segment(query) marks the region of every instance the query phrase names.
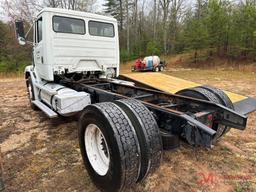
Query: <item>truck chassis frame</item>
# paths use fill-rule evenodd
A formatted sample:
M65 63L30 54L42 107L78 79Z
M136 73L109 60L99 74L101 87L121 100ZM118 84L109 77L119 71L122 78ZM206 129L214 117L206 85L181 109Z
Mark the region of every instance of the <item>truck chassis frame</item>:
M170 147L168 143L164 143L164 149L171 149L178 145L178 139L176 139L181 137L186 139L191 144L198 145L202 145L210 148L216 139L214 138L218 130L214 130L213 128L209 128L204 122L208 115L211 114L213 118L213 122L216 124L220 124L242 130L246 128L247 117L219 104L199 99L192 98L141 87L128 85L121 83L117 83L107 79L84 79L77 81L72 80L64 77L59 83L64 85L77 91L84 91L90 94L92 103L107 102L111 102L122 99L135 99L141 101L153 114L159 127L162 137L167 136L177 142L171 142Z

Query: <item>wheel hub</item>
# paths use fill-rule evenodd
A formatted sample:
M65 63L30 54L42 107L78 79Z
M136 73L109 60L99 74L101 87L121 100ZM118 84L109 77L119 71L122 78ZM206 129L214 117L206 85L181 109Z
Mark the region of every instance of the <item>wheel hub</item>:
M103 137L102 136L101 134L101 141L100 145L101 143L101 148L103 151L106 157L108 157L108 153L106 143Z
M87 156L92 167L98 174L102 176L106 175L107 171L108 171L110 162L110 158L109 151L107 143L103 134L97 125L93 124L89 124L86 129L84 139Z

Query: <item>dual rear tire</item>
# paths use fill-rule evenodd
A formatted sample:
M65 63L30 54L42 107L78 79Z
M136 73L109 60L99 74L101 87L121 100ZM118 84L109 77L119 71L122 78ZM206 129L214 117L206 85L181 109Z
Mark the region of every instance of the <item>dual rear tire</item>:
M108 102L90 105L85 108L79 120L79 139L80 149L84 163L91 178L95 185L100 189L104 191L121 191L142 180L150 173L154 172L159 167L162 153L162 143L157 124L153 116L147 108L141 103L135 100L130 99L128 100L119 100L114 103Z
M202 85L204 86L200 86L186 89L181 90L176 93L177 94L194 98L210 101L217 104L220 104L230 109L234 110L234 107L232 102L229 98L221 89L206 85ZM214 123L212 127L216 132L215 138L214 139L214 143L230 130L230 127L215 123Z

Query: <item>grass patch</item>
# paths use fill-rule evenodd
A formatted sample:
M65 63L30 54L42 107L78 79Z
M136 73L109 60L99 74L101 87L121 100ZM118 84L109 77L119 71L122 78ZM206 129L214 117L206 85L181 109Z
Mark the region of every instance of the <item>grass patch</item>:
M218 69L214 70L194 69L180 69L176 70L166 71L165 74L174 76L182 78L189 80L204 79L219 79L238 80L256 80L256 72L245 72L234 70Z
M235 187L234 192L248 192L246 191L250 192L248 191L253 191L252 186L251 188L252 185L250 181L240 181L242 182L238 182Z

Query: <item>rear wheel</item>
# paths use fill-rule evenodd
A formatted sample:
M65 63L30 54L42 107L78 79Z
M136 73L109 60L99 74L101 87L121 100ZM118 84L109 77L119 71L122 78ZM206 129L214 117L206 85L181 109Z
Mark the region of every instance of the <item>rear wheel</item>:
M159 69L160 71L164 71L164 67L162 66L160 66Z
M157 67L155 67L154 70L155 72L159 72L159 68Z
M226 94L221 90L213 87L207 86L199 86L201 87L197 87L185 89L177 92L176 94L177 94L194 98L210 101L214 103L220 104L231 109L235 109L234 108L232 103ZM214 123L212 127L216 132L216 136L215 136L214 140L218 140L219 138L230 130L230 127L225 126L220 124ZM227 97L229 99L224 99Z
M231 109L234 110L234 106L232 102L228 96L227 96L225 92L218 88L207 85L205 85L201 86L201 87L208 90L213 93L221 100L221 104L226 107ZM231 127L220 125L224 127L224 133L223 131L222 135L226 133L232 128L229 128Z
M26 80L26 84L28 97L30 105L33 110L38 110L37 106L33 104L33 102L35 99L33 86L32 82L31 77L28 77Z
M230 99L221 89L207 85L202 85L204 86L200 86L201 88L206 89L211 92L213 93L221 100L222 104L223 105L229 108L234 110L234 107L232 101Z
M148 174L153 173L160 165L162 150L163 146L162 145L162 141L157 123L151 112L140 102L136 100L132 99L122 99L124 100L119 100L115 102L118 106L120 106L127 115L131 121L134 127L139 141L141 152L141 168L138 180L136 181L138 182L146 178Z
M105 138L99 127L95 124L89 124L85 132L84 138L85 146L88 156L89 161L93 168L97 173L98 174L102 176L106 174L109 168L110 158L108 146Z
M84 163L92 180L98 188L104 191L120 191L134 184L138 179L140 171L140 148L134 127L129 119L122 109L113 103L107 102L87 106L84 110L79 121L79 139L80 149Z

